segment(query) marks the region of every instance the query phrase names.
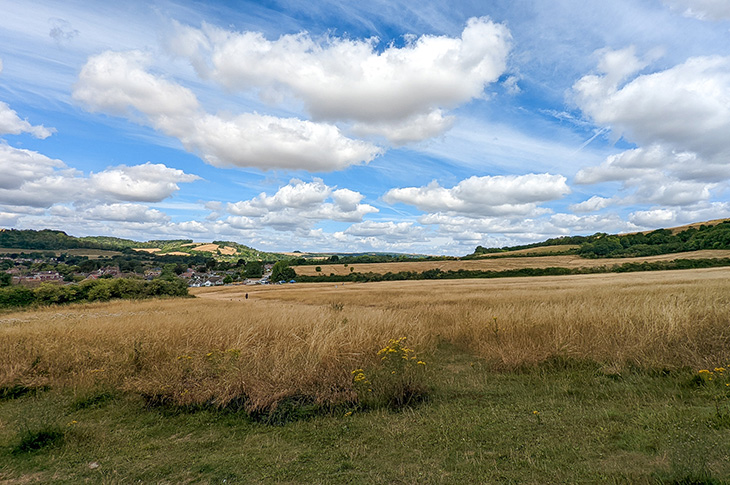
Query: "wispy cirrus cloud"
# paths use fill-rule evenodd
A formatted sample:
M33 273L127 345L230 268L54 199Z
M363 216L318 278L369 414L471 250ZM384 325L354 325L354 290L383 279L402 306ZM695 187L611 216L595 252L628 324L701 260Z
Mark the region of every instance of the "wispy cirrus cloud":
M664 3L668 5L672 8L681 11L684 16L696 18L702 20L713 20L717 21L730 19L730 4L724 0L664 0Z

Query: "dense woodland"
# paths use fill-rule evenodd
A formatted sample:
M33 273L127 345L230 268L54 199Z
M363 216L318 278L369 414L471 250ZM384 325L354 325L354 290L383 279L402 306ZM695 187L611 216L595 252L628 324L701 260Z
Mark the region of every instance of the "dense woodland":
M601 258L636 257L692 251L704 249L730 249L730 221L725 221L716 225L702 225L698 228L690 228L676 233L668 229L660 229L647 233L639 233L620 235L611 235L604 233L599 233L589 236L574 236L549 239L543 242L526 245L500 248L485 248L481 246L477 247L472 257L518 250L560 245L578 245L580 248L565 250L587 258Z
M169 296L188 296L187 282L178 278L160 278L148 281L139 279L125 278L119 279L104 279L85 281L79 284L61 285L45 283L34 289L18 285L0 287L0 308L24 307L35 304L41 305L71 303L102 301L114 299L140 299Z

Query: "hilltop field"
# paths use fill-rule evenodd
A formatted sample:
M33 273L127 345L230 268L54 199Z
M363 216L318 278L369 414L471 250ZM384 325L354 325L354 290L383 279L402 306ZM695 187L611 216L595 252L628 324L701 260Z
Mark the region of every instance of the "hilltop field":
M45 307L0 315L0 481L75 483L82 481L321 483L721 483L730 480L730 402L725 368L730 361L730 268L524 278L220 287L192 290L195 298L114 302Z

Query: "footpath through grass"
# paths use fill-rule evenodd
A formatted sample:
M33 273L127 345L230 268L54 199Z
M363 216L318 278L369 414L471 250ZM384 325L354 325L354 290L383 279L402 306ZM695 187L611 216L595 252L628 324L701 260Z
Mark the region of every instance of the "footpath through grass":
M71 391L44 391L7 394L0 402L0 481L31 483L125 482L276 483L647 483L724 483L730 481L730 421L725 408L716 406L713 387L697 377L696 368L670 372L609 369L590 363L555 360L521 371L495 372L469 354L443 345L429 361L427 378L432 391L425 402L398 410L380 409L353 412L346 408L317 412L280 415L280 425L267 424L242 412L149 407L137 395L99 390L74 396Z

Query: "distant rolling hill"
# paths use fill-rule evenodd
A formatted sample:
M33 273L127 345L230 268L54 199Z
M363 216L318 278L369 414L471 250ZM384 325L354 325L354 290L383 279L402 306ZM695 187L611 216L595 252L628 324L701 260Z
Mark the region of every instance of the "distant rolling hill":
M30 230L0 229L0 248L26 250L49 250L53 251L79 249L118 251L129 250L142 251L159 255L205 255L221 261L228 261L242 259L247 261L252 260L260 260L275 261L286 258L283 254L263 252L239 243L224 241L214 241L210 243L196 243L189 239L163 240L154 240L142 242L119 238L103 236L77 237L71 236L62 231L52 230Z

